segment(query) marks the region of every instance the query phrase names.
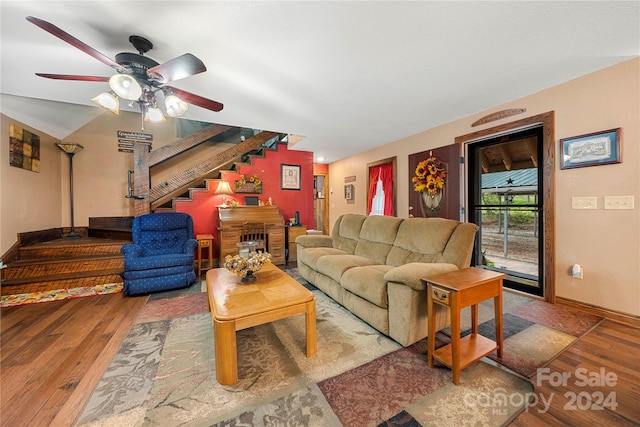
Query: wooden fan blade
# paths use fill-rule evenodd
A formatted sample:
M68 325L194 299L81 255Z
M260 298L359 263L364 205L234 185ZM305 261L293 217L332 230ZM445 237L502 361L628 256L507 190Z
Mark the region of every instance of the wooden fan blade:
M130 73L127 69L98 51L81 41L66 32L58 27L46 21L31 16L27 16L26 19L30 22L53 35L68 43L98 60L111 67L124 73Z
M103 82L108 82L110 77L96 76L72 75L56 74L38 73L34 73L38 76L51 79L68 80L80 81Z
M178 97L182 100L188 103L207 109L218 112L223 109L223 104L182 90L173 87L165 86L167 88L171 90Z
M147 74L151 79L161 83L165 83L177 80L197 74L206 71L206 67L202 61L194 55L188 53L151 68L147 70Z

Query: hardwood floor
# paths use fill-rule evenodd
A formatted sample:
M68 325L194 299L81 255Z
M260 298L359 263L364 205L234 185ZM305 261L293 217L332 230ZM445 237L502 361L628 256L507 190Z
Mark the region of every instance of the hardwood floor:
M147 301L147 297L130 298L115 294L6 308L1 310L0 335L1 390L0 426L71 426L81 412L92 391L129 329L138 312ZM512 422L510 426L589 425L640 425L640 329L607 320L577 342L550 364L547 379L541 379L541 385L534 388L536 394L552 400L549 410L545 412L542 402L521 414ZM615 391L615 411L609 405L603 410L568 410L563 407L569 402L564 393L586 393L593 397L598 390L606 395ZM616 386L579 387L576 376L580 367L592 373L604 371L616 374ZM565 372L572 373L566 385L553 386L548 376ZM586 404L583 397L574 402L577 406Z
M539 403L518 416L510 425L518 427L523 426L583 426L640 425L640 330L636 328L611 321L606 320L592 331L580 339L551 363L547 368L532 379L536 395L544 398L548 405L539 398Z
M130 298L117 294L3 308L1 311L0 334L1 345L0 350L0 426L71 426L82 410L93 389L119 347L122 340L129 330L136 315L146 302L147 297Z

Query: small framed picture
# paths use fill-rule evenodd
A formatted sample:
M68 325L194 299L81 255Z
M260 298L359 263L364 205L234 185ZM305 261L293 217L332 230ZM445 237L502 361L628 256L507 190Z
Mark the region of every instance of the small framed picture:
M291 165L281 164L281 189L296 190L301 190L301 167L298 165Z
M344 186L344 193L345 199L349 201L354 199L354 186L351 184Z
M577 136L568 138L560 139L560 147L561 169L612 164L621 162L621 144L620 140L621 132L621 128L609 130Z

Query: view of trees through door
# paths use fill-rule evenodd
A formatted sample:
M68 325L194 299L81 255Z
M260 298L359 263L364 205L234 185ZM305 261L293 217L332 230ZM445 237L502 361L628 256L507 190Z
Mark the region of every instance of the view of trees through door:
M472 143L468 145L469 173L468 192L469 220L480 226L474 251L474 265L508 274L504 286L540 296L544 296L540 278L544 277L543 250L544 245L543 200L543 171L539 161L542 157L542 125L537 125L530 128Z

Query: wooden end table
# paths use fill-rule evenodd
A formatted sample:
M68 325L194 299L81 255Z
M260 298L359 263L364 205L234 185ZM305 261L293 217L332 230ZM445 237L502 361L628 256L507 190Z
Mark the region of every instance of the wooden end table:
M235 384L238 380L236 331L300 314L306 314L306 357L312 357L316 352L316 309L314 294L274 265L270 263L264 265L261 270L255 273L258 281L250 283L241 283L241 278L224 268L217 268L208 271L206 276L207 296L213 320L215 353L216 375L218 382L223 385Z
M461 370L497 349L498 358L503 356L502 297L502 280L507 275L479 268L472 267L438 275L424 280L428 287L428 367L434 367L434 358L452 369L453 379L454 384L459 384ZM478 303L490 298L494 298L496 341L491 340L478 334ZM451 316L451 343L436 350L435 345L435 336L436 304L449 308ZM460 310L471 305L472 333L464 338L460 339Z
M208 250L208 264L206 264L204 270L207 270L213 268L213 255L212 253L214 236L210 234L200 234L195 237L198 243L198 277L200 277L203 269L202 266L202 249L207 248Z

